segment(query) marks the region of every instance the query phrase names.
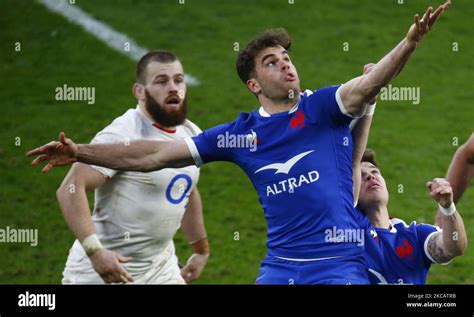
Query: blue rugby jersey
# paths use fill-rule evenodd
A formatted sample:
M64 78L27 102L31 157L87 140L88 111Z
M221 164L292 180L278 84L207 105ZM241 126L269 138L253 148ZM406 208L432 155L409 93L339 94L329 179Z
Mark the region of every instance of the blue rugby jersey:
M338 93L339 85L302 93L299 101L290 111L270 115L261 108L249 113L241 113L235 121L214 127L186 141L197 165L215 161L232 161L246 172L257 192L268 223L267 246L269 255L294 259L316 259L329 257L354 255L363 253L363 246L356 241L347 241L344 237L337 234L337 230L360 229L355 213L352 189L352 140L348 125L353 118L346 112Z
M408 226L403 220L396 218L390 218L392 229L379 228L375 228L369 221L367 217L363 215L360 220L362 226L366 228L365 249L365 259L371 284L425 284L428 272L432 263L436 263L427 250L427 242L432 235L438 232L442 232L440 228L429 224L418 224L414 221ZM361 215L362 211L357 210Z

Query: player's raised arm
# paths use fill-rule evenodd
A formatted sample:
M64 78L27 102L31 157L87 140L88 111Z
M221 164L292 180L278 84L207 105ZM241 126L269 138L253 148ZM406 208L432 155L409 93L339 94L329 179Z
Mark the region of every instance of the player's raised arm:
M455 257L463 254L467 246L467 237L463 221L453 202L453 192L449 183L446 179L436 178L427 183L427 184L431 197L438 202L440 211L442 215L443 232L439 232L431 236L428 241L427 246L428 251L433 259L439 263L445 263Z
M361 182L361 169L360 164L367 145L372 120L376 105L376 98L373 98L367 107L364 115L359 118L354 120L351 124L351 131L353 142L352 168L353 174L353 189L354 203L357 203L359 195ZM370 72L375 64L371 63L364 66L363 73L366 74Z
M440 14L452 3L448 0L445 4L441 5L434 13L432 7L427 9L422 19L416 14L414 18L414 23L410 28L405 38L389 53L382 58L374 67L372 71L368 74L357 77L349 81L341 87L340 94L341 101L349 114L356 116L363 114L366 104L379 93L381 89L389 83L401 70L417 46L425 35L430 31Z
M88 164L102 166L117 170L122 170L148 172L165 168L177 168L195 164L192 156L184 140L174 141L148 141L142 140L113 144L76 144L70 139L66 138L62 131L59 136L59 141L54 141L28 152L26 156L31 157L36 155L40 155L32 161L32 165L36 166L42 161L48 161L47 165L42 170L42 172L47 172L56 166L60 166L69 165L75 162L80 162Z

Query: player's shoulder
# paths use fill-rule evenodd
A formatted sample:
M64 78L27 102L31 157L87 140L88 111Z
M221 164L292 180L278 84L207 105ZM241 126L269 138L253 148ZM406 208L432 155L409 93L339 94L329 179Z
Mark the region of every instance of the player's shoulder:
M245 133L251 128L255 125L258 120L258 110L250 112L243 112L239 113L237 117L234 121L230 121L226 123L221 124L215 127L219 130L228 131L231 133Z
M423 234L424 233L428 232L440 231L441 229L437 226L425 223L421 223L414 220L408 225L404 220L397 218L390 218L390 221L392 224L397 230L398 231L411 233L415 235Z
M395 217L390 217L390 222L392 226L390 232L396 234L396 236L401 237L413 236L414 238L416 235L416 223L415 221L409 224L408 224L402 219Z
M186 119L181 126L185 133L190 136L196 136L203 132L202 131L197 125L190 120L188 119Z
M259 116L257 115L259 110L252 110L254 111L246 112L240 112L237 117L233 122L241 124L245 124L253 120Z
M407 231L411 232L415 232L417 227L420 224L415 221L413 221L409 224L406 223L405 220L395 217L390 217L390 222L394 228L398 231L407 232Z
M332 104L333 100L337 100L337 96L336 92L341 85L331 86L319 88L312 90L307 89L300 92L300 106L303 111L310 116L307 118L311 121L317 120L319 118L313 118L312 114L316 109L320 109L321 105L327 105Z
M395 217L390 217L390 221L393 226L397 228L408 229L413 225L416 224L416 221L414 221L409 225L402 219Z
M261 122L260 120L262 119L258 109L250 112L242 112L238 114L237 119L233 121L228 123L228 130L238 134L248 134L249 130L253 128Z
M330 85L332 86L327 86L314 89L315 90L306 89L300 92L301 99L302 98L311 98L313 99L318 97L330 95L334 95L335 93L342 85Z
M302 98L306 98L310 96L315 92L318 90L314 90L314 91L309 89L305 89L305 90L300 92L300 97Z
M116 118L108 125L96 134L96 138L102 135L108 135L112 136L115 135L119 137L125 137L132 138L139 137L138 133L139 134L142 129L143 122L140 117L140 115L136 109L128 109L125 113L120 116Z

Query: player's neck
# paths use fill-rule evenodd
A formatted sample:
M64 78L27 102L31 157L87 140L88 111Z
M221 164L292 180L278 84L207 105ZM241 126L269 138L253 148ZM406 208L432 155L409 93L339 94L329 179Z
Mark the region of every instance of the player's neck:
M288 112L298 103L300 98L296 98L277 100L272 100L265 97L260 97L259 100L262 107L265 111L266 112L271 115L274 114L284 112Z
M391 225L389 216L387 206L386 204L382 205L374 205L370 206L365 210L368 217L371 223L374 227L379 228L390 229Z

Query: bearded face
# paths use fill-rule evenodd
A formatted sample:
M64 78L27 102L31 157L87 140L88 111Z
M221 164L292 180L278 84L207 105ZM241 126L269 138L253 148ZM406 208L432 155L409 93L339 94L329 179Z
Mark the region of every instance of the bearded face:
M137 84L133 87L143 87L143 94L139 98L150 119L151 119L157 124L165 128L170 128L180 125L185 121L187 113L186 85L184 81L184 71L182 65L178 60L174 60L176 61L164 63L153 61L148 64L146 70L146 79L144 84Z
M145 106L147 111L155 122L164 127L174 127L180 125L185 121L187 114L187 97L181 98L178 93L170 92L168 96L164 99L163 103L158 102L150 93L145 87Z

